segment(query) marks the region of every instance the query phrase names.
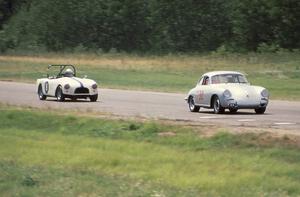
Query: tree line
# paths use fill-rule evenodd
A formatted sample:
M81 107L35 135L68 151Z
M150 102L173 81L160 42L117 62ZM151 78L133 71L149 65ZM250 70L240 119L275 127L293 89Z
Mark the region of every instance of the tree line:
M273 50L280 48L291 50L300 48L300 0L294 0L180 0L45 0L0 0L0 50L3 52L10 49L61 51L78 49L92 51L108 51L112 50L130 52L170 53L175 52L204 52L216 50L220 48L230 51L255 51L263 47Z

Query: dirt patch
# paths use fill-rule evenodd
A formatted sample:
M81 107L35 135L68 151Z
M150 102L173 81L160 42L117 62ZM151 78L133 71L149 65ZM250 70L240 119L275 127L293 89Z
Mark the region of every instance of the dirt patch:
M287 135L277 135L273 133L262 133L264 134L260 134L258 140L259 140L259 144L267 146L271 144L274 145L279 144L277 145L286 146L291 146L300 148L300 138L299 136Z
M169 137L176 136L176 133L175 133L171 131L167 132L164 132L158 133L158 136L165 137Z

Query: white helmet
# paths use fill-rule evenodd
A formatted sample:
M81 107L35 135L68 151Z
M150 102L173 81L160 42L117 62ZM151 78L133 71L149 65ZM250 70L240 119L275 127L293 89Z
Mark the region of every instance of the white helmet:
M66 77L73 77L74 75L74 73L72 69L69 68L65 70L64 75Z

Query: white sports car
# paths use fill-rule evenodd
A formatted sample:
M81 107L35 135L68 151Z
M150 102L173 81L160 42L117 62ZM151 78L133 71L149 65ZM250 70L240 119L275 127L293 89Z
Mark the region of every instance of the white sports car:
M238 109L254 109L257 114L263 114L265 111L268 104L269 98L269 92L265 88L258 86L253 86L249 84L246 78L242 73L230 71L217 71L213 72L209 72L202 75L195 88L191 89L185 99L189 106L189 110L192 112L198 112L200 109L200 107L207 108L213 108L215 113L224 113L225 109L229 109L230 113L234 113L238 111Z
M97 101L98 96L97 83L93 80L85 78L80 78L76 77L76 68L72 65L48 65L48 71L47 78L37 79L37 90L38 96L40 100L44 100L48 97L56 97L58 101L64 101L66 97L74 100L78 98L90 98L90 101L93 102ZM51 68L58 68L58 74L52 76L48 75Z

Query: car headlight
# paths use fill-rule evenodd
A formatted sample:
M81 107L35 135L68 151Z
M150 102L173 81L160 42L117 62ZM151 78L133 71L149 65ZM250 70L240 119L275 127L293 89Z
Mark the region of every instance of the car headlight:
M65 86L64 84L64 89L69 89L70 87L69 83L68 85L67 83Z
M223 93L224 97L229 98L232 96L230 91L229 90L225 90Z
M265 89L261 92L261 96L264 97L269 97L269 93L267 89Z
M92 87L93 89L97 89L97 84L93 84Z

